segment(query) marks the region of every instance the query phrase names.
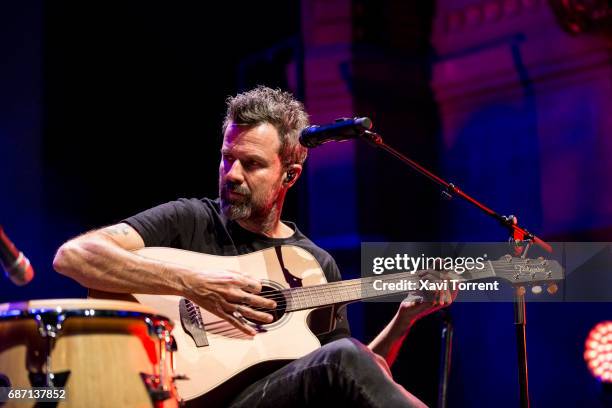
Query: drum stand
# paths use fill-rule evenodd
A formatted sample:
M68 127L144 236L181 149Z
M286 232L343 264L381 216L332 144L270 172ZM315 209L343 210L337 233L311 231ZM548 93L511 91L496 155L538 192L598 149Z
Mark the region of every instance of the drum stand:
M530 245L535 244L552 254L552 247L536 236L518 225L518 219L513 216L502 216L470 196L453 184L447 182L385 143L380 135L369 130L365 130L359 135L370 144L387 152L441 187L443 197L450 199L455 196L459 197L476 207L486 214L494 218L511 233L512 241L516 243L526 243L524 250L520 251L520 247L515 248L515 254L525 256ZM529 407L529 403L525 333L526 325L525 298L525 287L519 287L516 292L514 303L518 358L518 369L521 407L525 408ZM441 377L438 398L438 406L442 408L446 406L446 395L450 366L452 339L452 322L447 317L442 332Z

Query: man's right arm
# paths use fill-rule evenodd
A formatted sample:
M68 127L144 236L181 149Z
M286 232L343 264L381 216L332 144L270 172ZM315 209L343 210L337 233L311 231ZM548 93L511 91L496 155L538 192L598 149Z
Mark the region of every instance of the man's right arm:
M122 293L135 293L170 294L177 295L182 294L180 280L185 271L170 271L167 265L156 261L143 258L129 252L145 247L144 242L140 235L128 224L123 223L90 232L70 240L60 247L54 259L53 266L58 272L75 280L84 286L93 289Z
M175 264L166 263L142 257L130 252L144 247L144 241L135 229L125 223L121 223L84 234L67 242L60 247L53 262L54 269L60 273L73 279L88 288L119 293L142 293L176 295L186 297L231 323L248 334L255 334L254 330L232 314L237 310L246 317L262 321L270 321L273 316L252 309L262 307L274 308L275 302L256 295L261 289L261 284L256 280L236 271L218 270L209 270L201 271Z

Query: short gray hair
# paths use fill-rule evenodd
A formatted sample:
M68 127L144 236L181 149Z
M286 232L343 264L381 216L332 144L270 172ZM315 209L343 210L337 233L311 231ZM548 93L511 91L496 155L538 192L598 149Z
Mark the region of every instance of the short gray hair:
M256 88L226 99L227 109L222 130L224 134L230 122L240 125L254 126L264 123L269 123L274 126L279 135L280 143L279 154L281 162L285 167L294 164L303 164L307 155L307 149L299 143L299 137L301 130L309 125L309 119L302 103L297 100L288 92L263 86L257 86Z

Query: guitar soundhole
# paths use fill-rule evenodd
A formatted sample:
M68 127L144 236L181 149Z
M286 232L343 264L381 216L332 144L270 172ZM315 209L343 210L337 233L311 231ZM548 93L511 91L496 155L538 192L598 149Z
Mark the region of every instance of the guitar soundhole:
M277 308L273 310L261 310L271 314L272 314L274 320L266 325L270 325L274 324L280 320L285 314L286 308L286 300L282 292L278 289L264 284L260 293L264 297L272 299L277 302ZM261 325L261 322L251 321L254 323Z

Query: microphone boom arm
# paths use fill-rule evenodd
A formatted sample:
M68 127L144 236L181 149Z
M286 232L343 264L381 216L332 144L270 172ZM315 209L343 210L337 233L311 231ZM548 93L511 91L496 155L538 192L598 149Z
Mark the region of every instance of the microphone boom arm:
M550 253L553 252L552 247L547 243L527 230L519 226L515 216L503 216L494 211L470 196L454 184L449 183L395 149L384 142L383 137L369 129L362 133L361 137L372 145L386 151L415 170L443 188L443 193L449 198L457 196L470 203L486 214L494 218L503 226L508 229L513 237L523 237L523 239L534 243Z

